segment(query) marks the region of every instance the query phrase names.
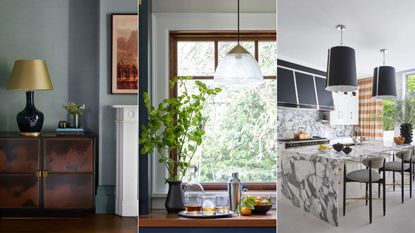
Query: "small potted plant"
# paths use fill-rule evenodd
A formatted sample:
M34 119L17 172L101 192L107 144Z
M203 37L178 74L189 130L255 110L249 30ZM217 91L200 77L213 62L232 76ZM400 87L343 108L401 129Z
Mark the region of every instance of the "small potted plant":
M153 106L150 100L148 93L144 93L144 101L148 111L148 123L142 126L142 130L139 141L141 147L140 154L144 155L156 152L160 158L159 162L165 165L168 172L166 179L169 188L165 204L166 209L170 213L176 213L184 209L183 191L181 186L182 180L198 148L201 144L207 119L203 114L204 105L214 96L222 90L219 88L211 88L200 81L195 81L196 89L195 93L191 93L186 85L185 80L190 80L190 77L176 77L169 82L171 90L178 85L184 89L178 97L165 99L157 106Z
M412 127L415 119L415 96L410 96L405 99L397 99L396 102L396 106L397 120L400 125L400 135L404 137L405 138L404 143L409 145L412 141Z
M63 105L63 107L67 112L67 126L70 128L79 128L81 127L80 120L80 116L84 113L85 107L85 105L84 104L80 105L73 102L69 102L69 103Z

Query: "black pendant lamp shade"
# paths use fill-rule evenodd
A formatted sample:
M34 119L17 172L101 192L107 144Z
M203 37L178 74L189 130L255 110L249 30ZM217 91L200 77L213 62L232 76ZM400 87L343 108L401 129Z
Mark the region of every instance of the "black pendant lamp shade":
M326 90L334 92L351 92L357 90L356 71L355 51L353 48L345 46L336 46L329 49L328 54L327 73L326 86Z
M374 69L374 75L372 91L372 97L376 98L381 99L393 98L397 96L396 85L396 72L394 67L388 66L379 66Z
M376 67L374 70L373 82L372 91L372 97L376 98L377 99L382 99L393 98L397 97L396 84L396 72L394 67L390 66L386 66L385 64L387 49L381 49L380 52L382 53L383 57L383 66Z
M346 29L346 26L341 24L336 26L336 29L340 31L340 46L335 46L328 50L327 74L326 85L326 90L333 92L352 92L357 90L357 82L356 75L357 77L356 68L355 51L352 47L343 46L343 33Z

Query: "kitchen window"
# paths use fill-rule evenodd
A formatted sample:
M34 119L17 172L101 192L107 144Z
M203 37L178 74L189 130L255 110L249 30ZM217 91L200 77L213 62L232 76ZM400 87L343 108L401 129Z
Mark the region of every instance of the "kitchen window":
M396 111L395 107L396 101L395 99L384 99L383 102L383 108L384 112L383 115L384 135L383 140L390 143L393 143L393 138L399 131L399 122L397 122ZM397 81L402 80L402 88L400 92L399 89L400 89L398 86L398 97L396 97L400 99L415 95L415 74L412 70L411 72L402 74L402 77L397 77Z
M199 180L207 190L217 190L226 189L226 181L234 171L239 171L241 180L248 185L249 190L276 190L276 163L277 125L276 74L277 70L276 41L275 31L243 31L241 35L241 43L258 61L266 81L257 88L247 90L224 88L205 109L205 113L209 117L206 127L206 134L203 142L191 163L199 167L198 174ZM231 31L209 32L172 31L170 35L170 78L177 76L193 76L192 80L185 81L187 88L191 90L195 88L194 80L200 80L209 85L214 85L213 77L216 68L228 51L236 45L236 32ZM179 88L172 92L170 96L175 96L183 90ZM183 180L188 182L188 176Z

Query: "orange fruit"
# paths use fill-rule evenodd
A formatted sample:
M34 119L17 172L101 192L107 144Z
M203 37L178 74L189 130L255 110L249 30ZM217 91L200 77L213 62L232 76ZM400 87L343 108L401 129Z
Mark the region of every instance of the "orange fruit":
M251 209L247 207L242 207L241 210L241 215L244 216L250 216L251 214Z
M264 202L260 199L256 199L255 202L256 204L254 205L258 206L262 205L262 202Z

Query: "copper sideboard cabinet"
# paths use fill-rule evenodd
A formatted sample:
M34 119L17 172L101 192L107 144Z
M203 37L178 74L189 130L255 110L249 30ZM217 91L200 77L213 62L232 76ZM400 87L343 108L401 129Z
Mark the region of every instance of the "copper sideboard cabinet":
M96 149L95 136L91 134L86 134L82 136L58 136L52 133L44 133L39 137L25 137L18 134L0 133L0 216L5 217L30 215L31 216L55 216L93 211L95 207L96 180L95 175L95 154Z

